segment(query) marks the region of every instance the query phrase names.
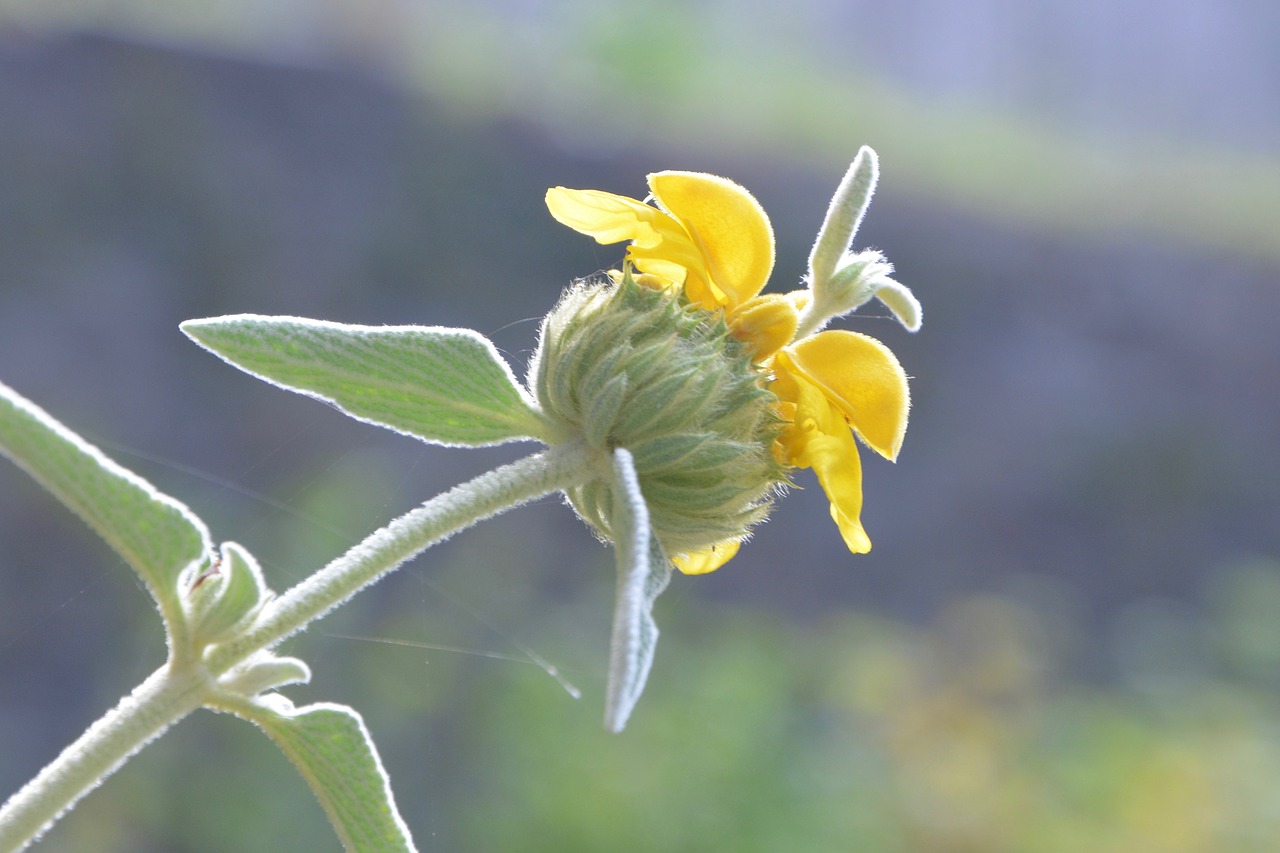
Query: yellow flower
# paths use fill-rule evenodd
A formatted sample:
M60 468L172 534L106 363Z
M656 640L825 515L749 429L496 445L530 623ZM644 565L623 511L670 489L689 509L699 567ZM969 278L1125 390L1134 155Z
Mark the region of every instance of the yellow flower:
M689 302L708 311L724 310L730 327L752 330L749 335L738 335L756 346L759 361L789 341L796 330L797 306L794 299L780 295L757 296L769 278L774 260L773 232L767 216L756 200L741 186L722 178L701 173L668 171L647 176L655 207L641 201L600 191L551 188L546 195L547 208L558 221L605 244L630 240L626 257L644 276L641 281L682 287Z
M861 466L854 434L887 459L895 459L907 424L908 400L907 376L892 353L874 338L848 331L822 331L793 342L801 312L811 299L808 291L760 295L772 269L774 257L773 231L764 210L745 189L726 179L699 173L666 171L647 177L654 205L601 191L554 188L547 192L547 205L555 219L606 244L630 240L626 258L651 281L663 286L680 286L689 302L707 311L723 311L732 334L752 347L753 359L773 372L769 387L778 399L778 410L787 425L774 450L782 464L813 469L831 502L832 515L852 553L867 553L872 545L861 524ZM723 542L696 553L676 556L673 562L687 574L715 571L737 552L738 542Z
M909 403L907 377L889 348L869 336L845 330L827 330L803 339L777 353L771 362L775 378L769 387L779 399L779 409L789 423L777 443L781 460L796 467L812 467L831 503L831 514L852 553L867 553L872 545L860 522L862 499L860 458L850 428L871 448L892 462L896 458L905 433Z

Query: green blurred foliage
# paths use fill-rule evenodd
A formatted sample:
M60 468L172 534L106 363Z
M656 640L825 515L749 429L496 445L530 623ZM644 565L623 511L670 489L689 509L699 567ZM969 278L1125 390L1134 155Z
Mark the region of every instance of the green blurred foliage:
M537 666L485 665L474 655L352 643L332 634L318 639L319 693L343 692L365 707L404 811L422 849L553 851L841 851L1251 851L1265 849L1280 832L1280 696L1273 659L1280 647L1280 622L1261 617L1280 595L1280 563L1260 562L1228 568L1217 577L1205 615L1182 620L1177 656L1161 641L1175 632L1170 608L1145 604L1098 632L1013 596L973 595L955 601L924 626L846 610L800 626L764 611L676 599L659 608L666 635L649 690L626 733L614 737L601 730L598 668L570 673L587 695L576 704ZM333 846L319 809L283 759L247 726L202 717L138 759L50 835L51 849L140 850L326 850ZM582 657L581 638L555 635L560 630L606 633L598 608L609 578L604 573L571 601L537 615L543 633L530 640L544 653L560 644ZM373 620L389 642L420 632L415 605ZM1087 680L1077 669L1082 647L1107 655L1108 677ZM470 636L483 649L485 629L464 617L446 632ZM444 574L485 571L464 559ZM1184 652L1202 665L1188 675Z
M1212 616L1185 626L1193 635L1186 649L1207 665L1188 679L1157 645L1105 684L1087 683L1071 672L1070 653L1051 616L1010 598L987 596L958 600L920 628L858 612L832 616L802 631L767 614L724 607L662 613L677 639L667 643L640 713L625 736L614 739L594 729L590 715L570 711L547 679L532 671L499 680L473 723L472 760L464 773L466 794L435 803L459 848L517 850L724 850L1210 851L1263 849L1280 829L1280 737L1274 667L1263 677L1239 663L1280 642L1280 623L1258 618L1260 596L1277 594L1280 565L1258 564L1225 572ZM1129 629L1161 634L1160 617L1146 612ZM1100 645L1120 656L1120 641Z

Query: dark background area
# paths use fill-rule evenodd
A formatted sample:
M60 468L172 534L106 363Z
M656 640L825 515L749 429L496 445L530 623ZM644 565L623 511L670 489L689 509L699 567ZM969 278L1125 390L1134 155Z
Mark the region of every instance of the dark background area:
M940 181L898 137L830 140L809 149L767 137L749 146L712 121L688 137L588 128L578 140L566 132L589 100L554 111L501 109L461 84L446 98L351 52L270 60L118 36L0 27L0 379L197 511L218 537L247 545L282 590L400 511L529 448L445 451L381 431L240 374L192 345L176 329L183 319L253 311L362 323L460 325L491 335L521 374L542 317L568 280L616 264L621 254L559 227L544 211L542 193L554 184L642 195L645 173L667 167L709 170L746 184L771 215L779 244L773 289L793 287L842 166L818 150L880 147L883 180L858 242L882 249L925 306L924 330L912 337L874 310L842 322L886 341L913 376L911 426L896 466L864 454L870 556L848 555L807 472L740 556L714 576L678 579L658 607L664 633L651 684L628 734L608 739L599 730L612 560L565 507L550 499L464 534L424 556L288 646L316 669L315 683L290 696L349 702L365 714L423 849L603 849L640 838L632 849L854 849L1023 849L1061 849L1138 839L1132 849L1223 849L1273 836L1280 744L1275 724L1280 637L1269 606L1280 603L1280 351L1275 218L1187 239L1174 216L1144 221L1132 174L1119 177L1099 220L1131 215L1124 226L1095 228L1052 193L1016 199L1008 209ZM124 565L10 465L0 477L0 787L12 791L162 659L160 628ZM288 765L249 727L201 713L143 754L53 831L51 849L242 849L330 849L333 837ZM521 655L525 645L562 668L586 696L576 704L534 665L357 641L353 635ZM1274 136L1248 131L1239 162L1275 164ZM901 111L886 111L887 126L910 135Z

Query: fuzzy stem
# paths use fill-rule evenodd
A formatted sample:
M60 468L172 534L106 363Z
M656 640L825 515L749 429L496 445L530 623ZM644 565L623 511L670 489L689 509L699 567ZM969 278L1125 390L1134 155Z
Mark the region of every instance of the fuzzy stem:
M0 808L0 852L20 850L137 751L179 719L208 702L217 691L216 678L252 654L275 645L435 543L487 517L599 476L600 462L575 442L537 453L484 474L442 494L379 529L344 554L270 603L249 633L209 650L202 667L194 661L168 662L94 724Z
M207 688L207 677L204 672L191 669L179 671L166 664L149 677L94 724L0 808L0 851L18 851L41 833L85 794L96 786L135 753L174 723L201 705Z
M793 339L798 341L815 333L822 329L831 318L830 313L824 313L820 310L815 310L814 305L810 304L800 311L797 326Z
M594 479L598 464L579 444L560 445L489 472L440 495L388 524L267 605L261 616L249 632L212 650L205 660L211 672L217 676L256 651L272 647L432 545L481 520L559 490Z

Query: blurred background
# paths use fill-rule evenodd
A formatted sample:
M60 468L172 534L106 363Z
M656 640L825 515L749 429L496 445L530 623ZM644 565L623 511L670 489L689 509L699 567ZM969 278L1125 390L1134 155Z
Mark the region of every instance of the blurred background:
M541 198L555 184L643 196L645 173L666 168L708 170L747 185L771 215L779 244L774 289L795 287L832 190L861 143L879 150L883 181L857 243L882 249L926 307L924 329L913 337L874 309L844 322L889 344L914 378L912 423L896 466L864 453L870 556L847 554L809 473L725 571L676 581L657 606L663 637L647 692L623 736L600 729L613 558L557 500L525 508L437 547L286 646L317 673L292 699L345 701L365 714L419 846L431 850L1208 851L1268 849L1280 829L1280 6L1241 0L865 2L342 0L286 2L0 1L0 378L257 554L276 590L287 587L396 514L530 447L445 451L376 429L242 375L185 341L176 325L187 318L253 311L362 323L462 325L489 334L522 372L542 317L567 281L616 264L622 254L554 224ZM124 564L11 464L0 466L0 794L5 797L164 659L159 620ZM80 804L37 850L336 850L322 813L285 759L248 725L203 712L181 724ZM548 660L585 694L576 702L534 660Z

